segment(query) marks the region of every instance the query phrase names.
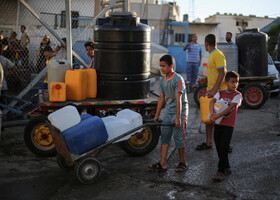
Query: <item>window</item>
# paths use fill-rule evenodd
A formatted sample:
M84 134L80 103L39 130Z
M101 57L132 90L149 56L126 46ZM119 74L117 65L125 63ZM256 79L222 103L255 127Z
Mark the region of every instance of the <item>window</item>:
M244 21L236 21L236 26L248 27L248 22Z
M72 29L78 28L79 24L79 19L78 21L79 16L79 12L75 11L71 11L72 27ZM66 28L66 11L62 11L61 14L61 28Z
M185 34L181 33L176 33L175 36L175 42L182 43L186 42L185 41Z
M246 27L248 27L248 22L242 22L242 25Z

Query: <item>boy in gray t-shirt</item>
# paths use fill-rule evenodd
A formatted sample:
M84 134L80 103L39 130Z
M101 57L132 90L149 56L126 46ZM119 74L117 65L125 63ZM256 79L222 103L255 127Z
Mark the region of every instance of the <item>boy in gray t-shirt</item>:
M171 140L172 134L179 153L179 164L174 171L179 172L184 171L189 167L185 159L185 147L184 136L186 125L186 121L188 113L188 104L184 80L180 75L175 72L173 68L174 62L174 58L170 55L164 55L160 60L160 65L162 73L166 76L161 80L160 85L160 96L159 96L156 114L154 118L155 123L159 118L160 113L165 103L166 105L166 109L164 118L162 123L174 123L176 127L172 127L166 126L162 127L161 138L161 158L159 162L155 164L150 164L148 167L157 171L167 171L167 156L168 150Z

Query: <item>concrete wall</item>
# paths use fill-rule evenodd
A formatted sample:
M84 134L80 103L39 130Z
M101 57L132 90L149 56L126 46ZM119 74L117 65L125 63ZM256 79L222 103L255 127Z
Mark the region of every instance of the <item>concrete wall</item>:
M214 15L209 17L205 19L205 22L214 22L219 23L217 28L217 41L220 42L225 42L225 36L227 31L232 32L233 36L233 41L235 41L235 38L236 34L240 33L240 28L243 28L240 26L236 26L236 21L242 22L246 22L249 24L248 25L247 29L256 28L262 28L270 23L276 19L274 18L269 18L252 16L232 15L226 15L216 14Z
M180 14L179 11L179 6L175 5L173 6L165 4L157 5L159 4L148 4L148 8L145 10L143 18L146 18L150 20L163 20L167 18L168 14L168 9L170 6L170 14L169 19L175 21L179 21ZM142 11L143 6L142 3L131 3L131 12L135 12L137 15L137 16L141 17ZM145 9L145 4L144 7Z
M204 44L204 40L206 36L207 35L211 33L213 34L217 34L218 31L217 26L216 24L211 25L203 23L189 23L189 33L187 34L196 34L198 38L198 43L203 44Z

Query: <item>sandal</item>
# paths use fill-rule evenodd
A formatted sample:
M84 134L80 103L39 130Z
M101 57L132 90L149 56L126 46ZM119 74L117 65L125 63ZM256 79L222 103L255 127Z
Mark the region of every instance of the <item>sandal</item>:
M212 175L212 180L217 181L221 181L225 179L225 174L219 171L213 176Z
M200 144L202 145L197 145L196 150L201 150L212 149L212 146L209 146L205 143Z
M153 170L160 172L164 172L167 171L167 168L162 168L162 164L161 166L160 162L159 162L155 164L150 164L148 167Z
M181 161L177 167L176 167L175 171L178 172L182 172L187 170L188 169L188 165L185 163L181 163Z

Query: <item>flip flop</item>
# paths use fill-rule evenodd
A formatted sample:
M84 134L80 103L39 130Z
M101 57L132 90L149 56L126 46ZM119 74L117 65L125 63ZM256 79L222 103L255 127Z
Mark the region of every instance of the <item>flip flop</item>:
M185 163L181 163L181 161L177 167L176 167L175 171L178 172L182 172L187 170L188 169L188 165Z
M200 144L202 145L197 145L196 150L202 150L211 149L212 147L213 146L209 146L205 143Z
M167 171L167 168L163 169L165 168L162 168L162 164L161 166L160 162L159 162L155 164L150 164L148 167L153 170L160 172L164 172Z

